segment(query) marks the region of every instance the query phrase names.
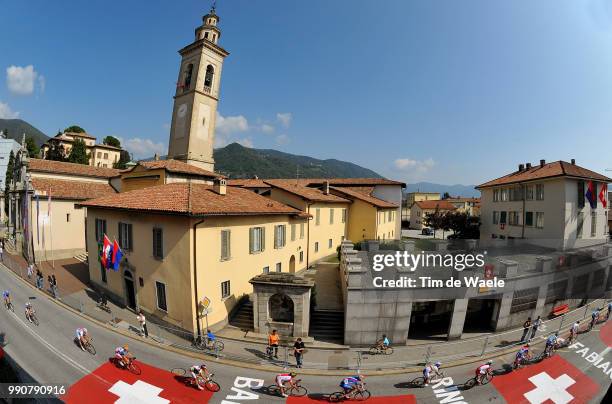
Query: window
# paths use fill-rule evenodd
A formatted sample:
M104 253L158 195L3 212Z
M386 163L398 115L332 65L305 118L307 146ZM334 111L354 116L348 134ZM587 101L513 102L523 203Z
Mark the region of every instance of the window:
M591 215L591 237L595 237L597 233L596 232L597 217L596 212L592 212Z
M286 226L284 225L276 225L274 229L275 237L274 248L277 249L284 247L286 243Z
M67 213L66 216L66 222L70 222L70 213Z
M270 270L269 266L265 266L263 269L263 273L266 274L270 273L269 272L269 268Z
M305 225L304 223L300 223L300 239L303 239L305 234Z
M542 212L536 212L536 228L543 228L544 224L544 213Z
M315 248L315 252L318 252L319 250L319 243L317 242L315 242L315 246L314 246Z
M99 160L102 156L102 153L101 152L97 152L97 157Z
M507 219L507 213L506 211L502 211L501 213L500 211L500 224L506 224L507 222L506 217Z
M280 262L276 264L276 271L277 273L282 272L282 265Z
M533 200L534 198L534 189L533 185L527 185L525 188L526 200Z
M254 228L250 228L249 245L249 250L251 254L261 252L265 250L265 227L256 227Z
M189 64L186 69L184 78L183 89L184 92L189 90L192 78L193 70L193 64Z
M499 224L499 212L497 211L493 211L493 224Z
M509 197L510 201L521 201L523 197L523 190L521 186L516 186L509 189Z
M525 215L525 225L531 227L534 225L533 220L533 212L526 212Z
M157 259L163 259L164 255L163 250L163 230L160 228L153 228L152 232L153 244L153 257Z
M332 248L333 242L334 241L330 238L328 241L328 248Z
M392 221L392 217L393 211L389 211L388 214L388 221L390 222Z
M330 208L329 213L329 224L333 224L334 222L334 209L332 208Z
M104 159L108 159L108 153L104 153Z
M505 189L501 189L501 201L508 201L508 189L504 188Z
M102 219L95 219L95 229L96 241L101 242L103 241L104 236L106 233L106 220Z
M346 223L347 209L345 208L343 209L342 210L342 223Z
M167 310L166 287L164 283L157 281L156 282L156 288L157 304L157 308L163 311L167 311Z
M206 39L208 39L209 33L207 32L205 32L204 37Z
M132 224L125 223L119 222L118 227L119 241L119 246L124 250L132 250L133 245L132 244Z
M231 234L230 230L222 230L221 233L221 259L222 261L230 259L231 255L230 242L231 244Z
M500 199L500 191L499 189L495 189L493 192L493 202L498 202Z
M221 296L222 298L226 298L229 297L231 292L230 287L230 282L229 280L221 283Z
M299 253L299 262L302 263L304 259L304 253L305 252L301 251Z
M291 241L295 241L296 239L296 224L291 224Z
M544 200L544 184L536 184L536 200Z
M584 213L579 211L577 219L577 223L576 238L582 238L583 229L584 225Z
M583 181L578 181L577 187L578 191L578 208L584 208L585 204L585 182Z
M315 211L315 225L320 225L320 208L317 208Z
M509 225L519 225L519 217L518 212L514 211L510 211L512 212L509 212Z
M204 84L204 87L209 89L212 87L214 75L214 68L213 66L209 64L206 69Z

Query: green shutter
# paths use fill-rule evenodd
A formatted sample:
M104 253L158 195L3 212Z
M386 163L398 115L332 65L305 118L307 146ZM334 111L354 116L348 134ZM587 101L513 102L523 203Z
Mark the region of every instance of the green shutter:
M251 254L253 253L254 235L254 228L250 228L249 231L249 253Z
M264 251L265 249L265 227L261 227L261 251Z

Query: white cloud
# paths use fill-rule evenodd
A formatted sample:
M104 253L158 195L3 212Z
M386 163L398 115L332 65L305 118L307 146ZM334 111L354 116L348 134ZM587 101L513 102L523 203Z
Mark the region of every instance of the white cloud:
M252 138L248 137L250 138L245 138L237 140L236 142L247 148L251 148L253 147L253 143Z
M8 104L0 102L0 119L13 119L18 118L20 113L12 110Z
M43 75L39 75L38 80L39 85L40 93L44 93L46 86L46 79Z
M149 139L136 138L132 138L125 140L119 137L118 138L120 141L123 148L133 154L135 159L144 158L148 158L153 156L157 153L161 156L167 154L167 144L160 142L156 143Z
M394 164L395 168L402 171L415 170L420 172L424 172L429 170L435 165L435 161L431 158L423 160L418 160L406 158L395 159Z
M39 76L38 72L35 71L33 65L29 65L24 67L11 65L6 69L7 77L7 85L10 92L16 95L30 95L34 92L36 80L39 79L39 86L42 92L46 84L44 76Z
M274 133L275 129L275 127L269 124L262 124L260 127L261 132L262 132L266 134L270 134Z
M218 132L226 135L230 135L234 133L244 132L248 130L249 128L248 120L242 115L224 117L219 113L217 113L216 130Z
M283 127L287 128L291 125L292 117L292 113L286 112L288 113L277 113L276 116L277 120L283 125Z
M283 145L288 144L290 140L289 136L285 134L281 134L275 138L277 146L278 145Z

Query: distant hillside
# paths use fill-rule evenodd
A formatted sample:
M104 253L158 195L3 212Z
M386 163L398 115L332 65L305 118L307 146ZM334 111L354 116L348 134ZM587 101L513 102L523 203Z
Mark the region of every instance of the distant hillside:
M475 185L463 185L459 184L453 185L448 185L425 182L421 182L414 184L407 184L405 192L437 192L444 195L444 192L448 192L451 196L472 197L480 197L480 193L478 190L474 189Z
M373 171L355 164L334 159L321 160L305 156L300 156L269 149L259 149L247 148L235 142L223 148L215 149L214 153L215 165L215 170L232 178L251 178L255 176L262 178L295 178L299 168L299 176L303 178L329 178L333 177L346 178L358 178L362 177L381 178L379 174Z
M46 143L49 137L35 127L20 119L0 119L0 131L8 132L7 134L7 138L13 139L20 143L21 143L23 134L27 136L32 136L38 146Z

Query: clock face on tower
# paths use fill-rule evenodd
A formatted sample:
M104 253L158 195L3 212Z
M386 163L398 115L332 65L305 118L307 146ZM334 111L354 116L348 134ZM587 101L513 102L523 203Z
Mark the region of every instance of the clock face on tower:
M182 119L183 118L186 116L187 110L187 105L185 104L181 104L178 108L177 112L177 116Z

